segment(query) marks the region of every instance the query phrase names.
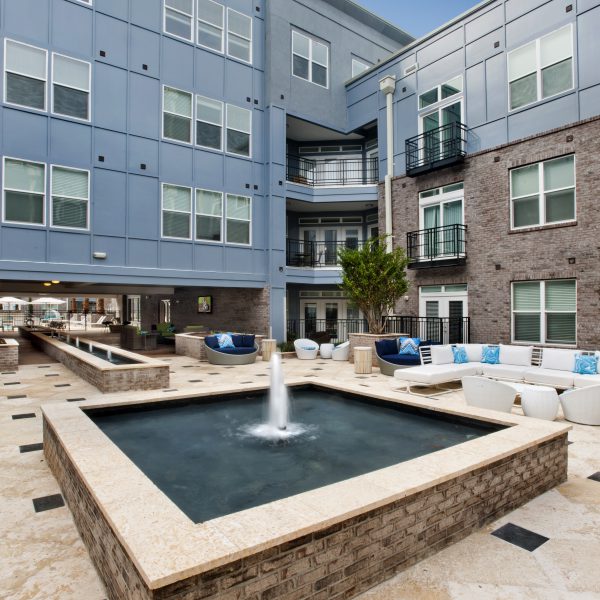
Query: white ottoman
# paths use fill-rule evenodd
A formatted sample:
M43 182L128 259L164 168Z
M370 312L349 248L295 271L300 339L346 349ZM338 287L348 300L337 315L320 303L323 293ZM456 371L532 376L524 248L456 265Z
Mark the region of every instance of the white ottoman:
M320 345L320 354L321 358L326 359L331 359L332 357L333 350L335 346L334 344L328 343L324 343Z
M555 389L550 387L530 385L521 385L521 405L525 415L531 417L554 421L558 413L559 401L558 395Z

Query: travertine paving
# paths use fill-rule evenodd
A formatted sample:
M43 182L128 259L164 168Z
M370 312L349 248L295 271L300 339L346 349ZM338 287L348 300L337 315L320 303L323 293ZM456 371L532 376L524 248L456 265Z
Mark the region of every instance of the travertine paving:
M562 598L589 599L600 598L600 483L586 478L600 470L600 428L575 425L569 434L569 481L453 546L423 561L392 579L364 594L363 598L375 599ZM0 521L0 597L9 599L72 599L101 600L106 596L66 507L36 513L31 500L60 492L40 450L20 454L19 446L41 442L41 405L78 398L81 404L101 396L97 389L74 376L62 364L23 364L17 372L0 374L0 511L3 517ZM219 367L184 357L165 356L171 367L171 382L165 397L199 390L216 392L237 383L242 387L268 381L268 365L262 362L233 368ZM284 366L287 377L305 378L307 382L334 376L357 390L389 388L390 379L379 374L355 376L350 364L322 360L304 361L285 359ZM548 542L531 553L489 534L508 521L550 538ZM129 399L156 397L156 392L127 392ZM457 392L444 397L458 404L465 403L461 393ZM11 418L26 413L36 413L34 418Z

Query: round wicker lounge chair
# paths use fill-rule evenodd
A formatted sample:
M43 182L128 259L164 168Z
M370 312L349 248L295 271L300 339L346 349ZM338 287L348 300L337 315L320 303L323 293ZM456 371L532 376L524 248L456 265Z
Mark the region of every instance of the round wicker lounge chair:
M232 365L237 365L250 364L254 363L259 351L258 345L255 343L251 346L246 346L231 348L224 348L212 347L210 338L215 336L208 336L205 339L205 346L207 359L210 364L231 366ZM236 337L243 337L241 336L233 336Z

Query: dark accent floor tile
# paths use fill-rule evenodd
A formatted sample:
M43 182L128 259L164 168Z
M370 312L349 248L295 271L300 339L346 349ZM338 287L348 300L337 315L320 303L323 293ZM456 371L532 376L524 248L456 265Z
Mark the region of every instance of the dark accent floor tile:
M64 500L61 494L55 494L46 496L33 499L33 504L35 512L41 512L65 506Z
M57 377L60 375L57 373L49 373L44 375L46 377Z
M367 377L365 376L356 376L353 378L360 379L367 379Z
M1 372L2 375L15 374L16 374L16 371L8 371L4 372Z
M182 368L192 368L196 366L197 365L183 365Z
M221 373L215 372L212 372L207 374L211 375L218 375Z
M54 387L69 387L72 385L68 383L64 383L62 384L55 384Z
M307 377L316 377L316 375L312 374L308 374L303 377L309 378Z
M20 453L24 453L29 452L43 450L43 443L34 443L32 444L20 445L19 448Z
M41 369L51 368L51 365L39 365L38 368Z
M367 384L361 384L363 383L359 384L359 386L366 387L368 388L371 387L371 386Z
M189 380L190 383L194 383L203 382L203 380L199 379L192 379L194 380Z
M232 369L236 367L233 366L225 366L226 369Z
M170 374L174 374L177 372L173 371L169 371Z
M12 415L12 419L15 420L31 418L35 418L37 414L33 413L22 413L18 414Z
M251 384L255 382L252 381L244 381L240 382L240 384Z
M256 376L261 377L266 377L269 375L267 374L259 374Z
M167 392L171 392L178 391L178 389L174 388L170 388L172 389L167 389L161 390L166 393Z
M322 368L318 367L311 369L314 371L319 371L323 370Z
M17 399L26 398L27 396L23 394L18 394L20 395L9 395L8 394L7 399Z
M8 382L4 383L5 386L14 385L20 385L21 382Z
M491 533L496 537L513 544L521 548L531 552L539 547L550 539L546 537L512 523L508 523Z
M567 443L569 445L573 444L575 442L571 441L568 440Z
M83 397L80 398L70 398L65 401L69 402L73 402L84 401L87 399Z
M600 482L600 471L589 476L588 479L594 480L595 481Z

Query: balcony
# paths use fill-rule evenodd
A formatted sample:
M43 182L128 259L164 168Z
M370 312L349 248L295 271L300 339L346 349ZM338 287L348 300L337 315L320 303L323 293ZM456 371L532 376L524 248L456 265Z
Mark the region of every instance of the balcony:
M286 265L293 267L320 268L334 268L339 266L338 257L338 250L342 248L358 248L362 246L362 242L354 239L340 242L316 242L293 239L286 239Z
M466 153L467 127L461 123L453 122L406 140L406 176L413 177L428 172L444 168L462 162Z
M332 159L315 160L295 155L287 154L287 170L286 177L288 182L306 185L313 187L326 187L369 185L378 184L378 158Z
M470 339L470 317L426 317L404 316L389 316L386 322L386 333L406 333L411 337L418 337L423 340L430 340L434 342L444 344L469 343Z
M466 261L466 226L459 224L430 228L407 233L407 254L409 261L408 268L415 269L464 265Z

